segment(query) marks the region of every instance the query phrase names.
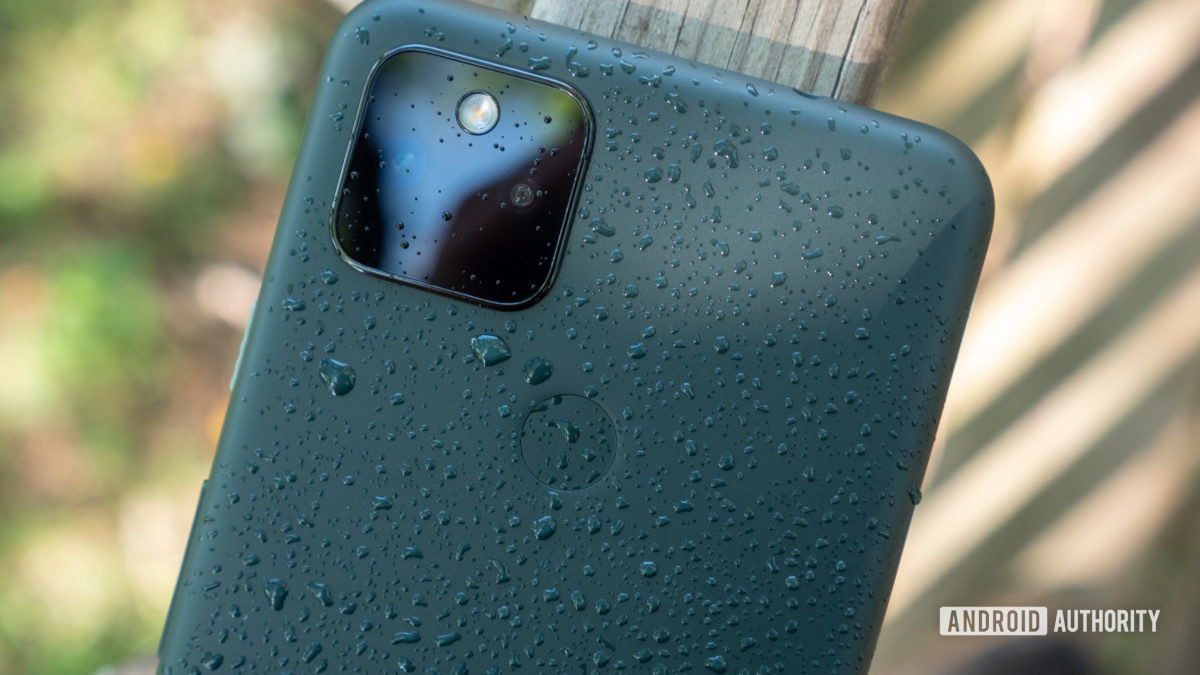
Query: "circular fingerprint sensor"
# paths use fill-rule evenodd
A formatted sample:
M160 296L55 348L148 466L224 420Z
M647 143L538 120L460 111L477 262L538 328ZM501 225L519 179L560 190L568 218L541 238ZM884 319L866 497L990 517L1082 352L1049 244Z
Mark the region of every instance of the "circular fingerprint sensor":
M535 405L526 416L520 435L521 454L527 466L538 480L549 487L561 490L578 490L599 482L611 465L616 452L616 431L610 417L600 405L582 396L564 394L550 397Z

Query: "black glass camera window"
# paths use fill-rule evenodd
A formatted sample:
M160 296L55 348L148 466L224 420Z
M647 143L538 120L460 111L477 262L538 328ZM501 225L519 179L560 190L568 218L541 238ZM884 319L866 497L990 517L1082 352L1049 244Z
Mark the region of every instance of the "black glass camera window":
M405 50L392 55L376 70L334 212L333 233L343 256L361 270L491 306L515 308L534 302L549 287L563 242L583 163L591 142L591 118L582 100L563 85L444 54L421 50ZM494 127L482 134L468 132L457 113L464 99L470 104L496 102L499 114ZM488 96L468 96L479 91Z

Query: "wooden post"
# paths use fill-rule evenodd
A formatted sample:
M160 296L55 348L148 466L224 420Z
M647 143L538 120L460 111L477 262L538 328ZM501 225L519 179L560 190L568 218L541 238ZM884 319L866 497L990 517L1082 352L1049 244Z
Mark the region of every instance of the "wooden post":
M537 0L533 5L532 17L674 54L687 59L789 85L808 92L860 103L872 101L896 37L907 0L864 0L856 3L839 0L614 0Z
M677 0L514 0L491 0L484 3L518 13L528 9L531 17L676 55L686 59L786 84L807 92L865 104L872 102L899 31L900 23L909 0ZM345 10L358 3L354 0L330 0Z

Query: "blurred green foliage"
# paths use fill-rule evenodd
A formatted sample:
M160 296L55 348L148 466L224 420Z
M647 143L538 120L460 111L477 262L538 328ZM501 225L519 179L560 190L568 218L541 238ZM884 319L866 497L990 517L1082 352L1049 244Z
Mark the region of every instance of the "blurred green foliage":
M299 138L324 46L339 16L326 2L131 0L0 0L0 309L0 368L6 385L0 393L0 589L0 673L81 673L154 651L182 550L161 542L185 538L200 476L206 473L225 401L230 343L236 347L238 326L205 313L191 292L198 274L214 260L233 260L257 275Z

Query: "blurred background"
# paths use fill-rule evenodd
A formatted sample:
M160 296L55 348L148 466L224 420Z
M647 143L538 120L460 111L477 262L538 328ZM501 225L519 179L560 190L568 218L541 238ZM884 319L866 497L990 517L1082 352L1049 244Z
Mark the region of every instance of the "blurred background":
M944 127L971 144L991 173L999 204L994 238L873 668L879 673L998 672L996 664L1058 664L1047 672L1195 672L1200 654L1200 412L1200 4L1191 0L916 0L876 107ZM0 1L0 431L0 673L89 673L115 663L150 669L201 481L207 475L228 396L228 379L265 260L322 54L341 12L327 0L39 0ZM937 636L937 606L992 604L1161 609L1158 633L1035 639L1029 643Z

